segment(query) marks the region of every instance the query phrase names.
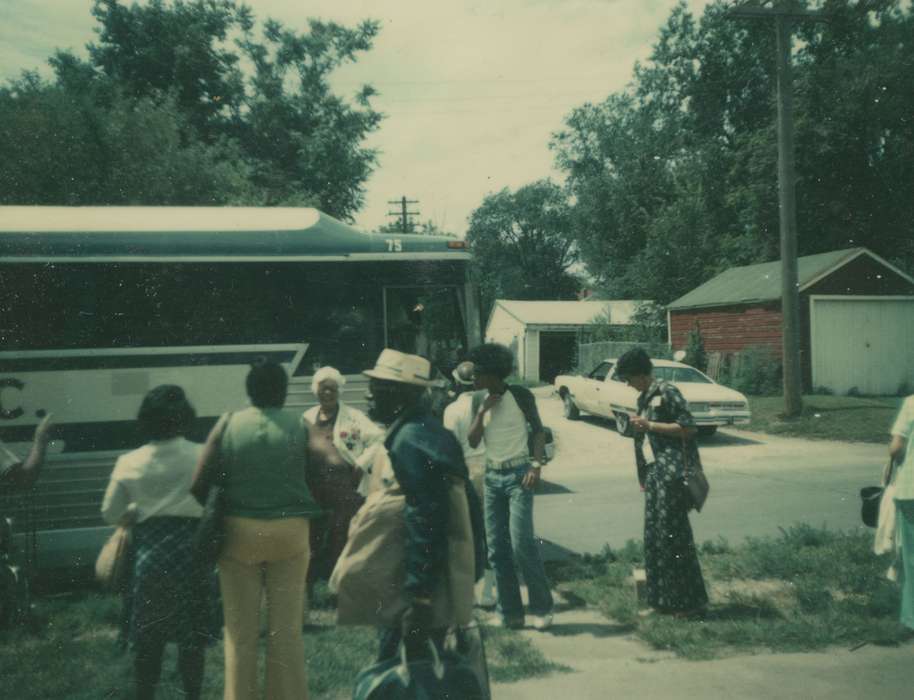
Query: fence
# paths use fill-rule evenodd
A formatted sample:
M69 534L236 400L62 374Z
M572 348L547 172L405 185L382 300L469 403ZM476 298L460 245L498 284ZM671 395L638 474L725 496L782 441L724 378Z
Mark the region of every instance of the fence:
M616 358L625 352L636 347L643 347L651 357L668 359L672 356L669 346L665 343L645 343L610 341L599 341L601 342L584 343L578 344L578 371L589 372L600 362L608 358Z

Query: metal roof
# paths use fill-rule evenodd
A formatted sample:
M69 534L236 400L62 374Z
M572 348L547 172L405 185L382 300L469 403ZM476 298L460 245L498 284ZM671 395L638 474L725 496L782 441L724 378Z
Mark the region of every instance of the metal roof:
M730 268L669 304L667 308L671 310L776 301L781 299L781 261L776 261L746 266ZM801 291L857 257L866 254L909 280L908 276L865 248L859 247L806 256L798 258L798 286Z
M397 234L369 234L314 209L307 208L187 207L0 207L0 260L7 262L44 261L95 261L120 260L209 261L366 259L469 258L460 241L449 237Z
M639 300L585 301L535 301L503 300L495 301L496 307L500 306L509 314L526 325L557 325L580 326L596 324L596 316L609 312L610 323L614 325L627 325L631 323L631 317L643 302Z

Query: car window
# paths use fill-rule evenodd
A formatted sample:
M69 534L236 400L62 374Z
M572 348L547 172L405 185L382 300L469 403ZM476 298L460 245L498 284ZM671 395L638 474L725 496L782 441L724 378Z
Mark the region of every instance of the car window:
M604 381L613 363L606 362L602 362L587 376L597 381Z
M686 383L713 383L710 379L695 369L690 367L666 367L654 367L654 374L655 378L669 381L675 383L679 382Z

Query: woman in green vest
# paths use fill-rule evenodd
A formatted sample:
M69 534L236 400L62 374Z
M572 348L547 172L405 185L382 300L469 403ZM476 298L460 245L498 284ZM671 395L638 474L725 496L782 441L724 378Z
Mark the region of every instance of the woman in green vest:
M225 619L225 700L259 698L257 665L261 598L265 594L268 625L264 697L276 700L300 700L308 697L302 630L306 579L309 557L309 519L320 514L306 483L308 432L299 415L283 412L289 382L285 370L275 362L262 361L251 368L246 380L247 390L252 406L229 415L219 449L225 472L226 542L218 564ZM219 425L210 436L210 441L218 440Z

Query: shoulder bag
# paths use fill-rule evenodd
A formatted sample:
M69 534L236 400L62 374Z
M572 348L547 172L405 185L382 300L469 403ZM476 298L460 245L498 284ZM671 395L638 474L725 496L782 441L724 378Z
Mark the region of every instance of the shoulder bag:
M682 451L684 470L682 481L683 485L691 499L691 508L699 512L701 511L707 499L710 488L709 483L703 471L700 461L690 459L688 447L685 435L682 435Z
M95 563L95 579L107 589L116 591L121 589L129 576L129 548L131 544L131 533L129 527L121 525L116 528L114 532L104 544Z
M881 505L886 488L892 483L894 468L894 459L890 457L887 465L883 472L883 481L882 486L871 486L865 487L860 490L861 503L861 520L865 526L875 528L879 525Z

